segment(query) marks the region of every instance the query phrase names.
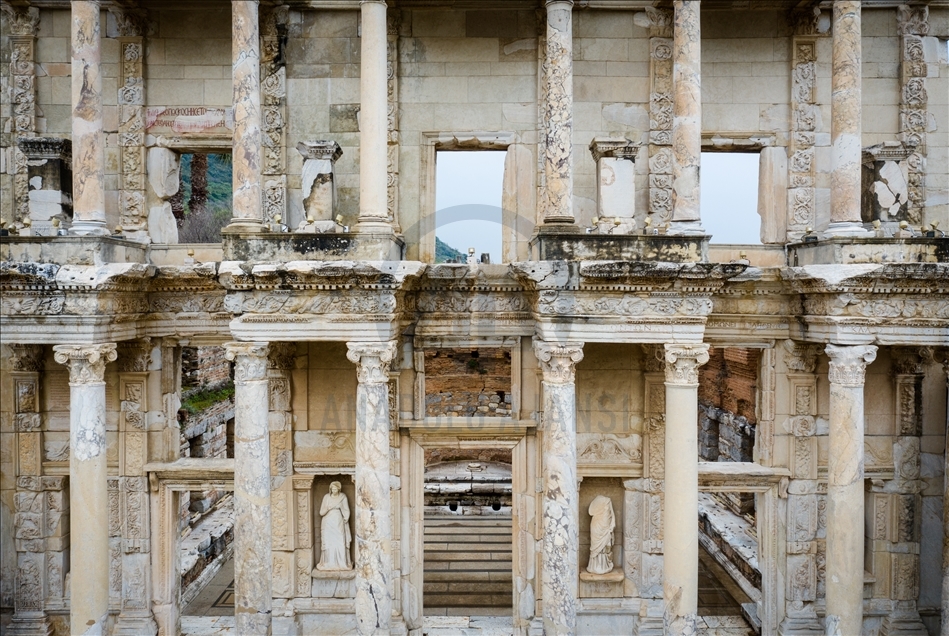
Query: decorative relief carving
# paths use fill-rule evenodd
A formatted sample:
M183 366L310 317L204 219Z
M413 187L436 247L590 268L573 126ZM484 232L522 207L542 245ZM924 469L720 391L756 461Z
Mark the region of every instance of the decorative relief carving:
M25 344L10 344L11 354L10 363L12 371L35 372L39 372L43 370L44 366L44 347L41 345Z
M833 345L827 345L825 351L830 359L828 376L831 383L846 386L862 387L864 383L866 367L876 359L877 347L872 345L843 346Z
M785 364L790 371L794 371L806 373L813 373L816 367L817 356L820 352L820 346L802 343L798 343L792 340L785 340L783 344L785 351Z
M668 384L683 385L698 385L698 368L709 361L709 344L680 345L676 344L665 344L665 379Z
M103 382L105 367L107 363L115 361L117 357L116 344L109 343L97 345L54 345L54 358L57 363L68 365L70 373L70 384L90 384Z
M788 206L788 240L800 239L806 226L813 225L816 218L814 181L814 133L817 129L818 108L815 103L816 71L817 22L820 14L819 9L790 12L789 21L797 35L793 39L791 76L792 80L791 103L792 110L788 168L789 173Z
M927 149L927 132L929 128L928 97L926 85L928 73L922 39L929 31L927 6L899 5L897 12L899 31L902 38L900 126L900 139L904 145L914 150L912 160L907 161L908 198L905 217L910 223L918 225L922 222L922 213L926 196L924 162Z
M286 69L283 49L286 44L289 9L286 5L266 9L261 20L261 55L260 59L262 134L263 158L262 173L264 177L264 223L274 223L278 214L286 221L287 186L286 181Z
M230 342L225 344L225 357L235 363L234 374L235 382L243 382L260 381L266 379L268 366L267 359L269 348L268 343L256 343Z
M713 307L712 300L706 297L692 298L643 297L636 294L624 294L616 296L592 295L579 295L575 292L561 292L554 290L544 290L539 294L537 312L543 315L595 315L618 316L672 316L676 315L701 317L711 314Z
M650 70L652 90L650 96L650 125L648 155L649 159L649 172L648 213L660 223L670 221L672 214L672 187L671 178L662 178L671 175L671 158L673 101L672 70L672 36L673 14L670 9L647 7L645 12L636 14L637 24L650 28Z
M357 378L359 383L389 383L389 366L396 357L398 350L396 341L390 341L385 343L347 343L347 358L357 366Z
M641 439L638 435L620 436L609 434L579 434L578 439L578 463L603 464L618 464L641 463L642 459Z
M575 382L575 366L583 359L583 343L568 343L560 344L547 342L534 338L533 343L534 353L540 363L544 382L563 384Z
M115 16L121 37L119 41L121 55L120 72L117 102L120 110L119 131L123 193L120 199L121 206L120 223L125 235L136 240L147 240L147 213L145 209L145 141L143 133L145 116L144 39L145 14L128 9L112 8L112 12Z
M118 343L118 366L120 372L146 372L151 358L152 347L150 338L144 338L139 340L125 341Z

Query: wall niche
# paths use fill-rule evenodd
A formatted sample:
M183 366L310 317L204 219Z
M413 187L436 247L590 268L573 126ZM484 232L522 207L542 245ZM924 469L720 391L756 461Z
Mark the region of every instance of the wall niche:
M355 598L355 571L353 567L355 560L355 488L352 475L316 475L313 484L313 516L314 540L311 596L318 598ZM340 493L345 499L345 506L340 504L340 498L331 496L331 485L338 481L340 488ZM321 509L328 495L325 526ZM329 543L324 554L324 532Z

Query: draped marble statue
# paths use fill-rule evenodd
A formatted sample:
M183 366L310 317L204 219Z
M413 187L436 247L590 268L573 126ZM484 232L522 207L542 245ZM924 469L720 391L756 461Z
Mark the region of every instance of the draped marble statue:
M341 484L338 480L330 483L330 490L323 498L320 511L322 517L321 526L321 559L317 566L318 570L326 571L349 570L353 568L350 547L352 539L349 525L350 509L346 495L341 492Z
M613 570L613 556L612 551L614 540L615 519L612 502L607 496L599 495L593 499L588 510L591 516L590 535L590 556L587 571L592 574L607 574Z

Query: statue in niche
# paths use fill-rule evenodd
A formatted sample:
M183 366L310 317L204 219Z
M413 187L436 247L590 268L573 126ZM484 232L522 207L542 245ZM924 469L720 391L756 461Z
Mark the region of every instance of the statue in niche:
M350 547L352 539L349 525L350 511L346 495L341 492L341 482L333 481L330 485L329 492L323 498L320 510L321 520L321 559L317 566L318 570L327 571L351 570L353 566L350 555Z
M613 570L613 552L615 520L612 502L608 497L599 494L591 503L588 510L591 516L590 535L590 556L587 571L592 574L607 574Z

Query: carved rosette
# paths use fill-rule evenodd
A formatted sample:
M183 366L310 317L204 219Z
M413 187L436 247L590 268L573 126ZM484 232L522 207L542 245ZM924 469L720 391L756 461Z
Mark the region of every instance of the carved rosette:
M922 38L929 33L929 8L925 6L911 6L899 5L897 12L899 30L901 37L901 93L900 116L900 139L911 152L907 161L908 169L908 190L907 221L918 226L922 221L922 212L925 205L925 180L926 132L929 125L928 98L926 83L928 72Z
M843 346L828 344L824 350L830 359L828 376L831 383L844 386L859 387L864 386L866 367L876 359L877 346L871 345Z
M226 358L235 363L234 372L234 378L236 383L259 381L265 380L267 376L269 347L268 343L256 342L249 343L241 342L229 342L224 345Z
M54 345L54 358L56 362L68 366L70 374L70 385L103 383L106 364L117 360L117 345L113 343L95 345Z
M540 363L543 375L543 382L551 384L566 384L575 382L575 366L583 359L583 343L571 343L557 344L535 339L533 345L535 355Z
M693 344L687 345L665 344L665 378L666 384L672 384L682 386L689 386L698 385L698 368L709 361L709 344Z
M398 349L396 340L383 343L347 343L347 358L357 366L357 379L360 384L387 384L389 380L389 369L390 365L397 355Z

